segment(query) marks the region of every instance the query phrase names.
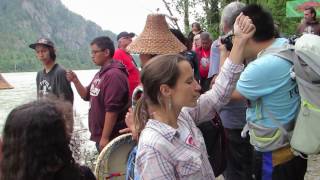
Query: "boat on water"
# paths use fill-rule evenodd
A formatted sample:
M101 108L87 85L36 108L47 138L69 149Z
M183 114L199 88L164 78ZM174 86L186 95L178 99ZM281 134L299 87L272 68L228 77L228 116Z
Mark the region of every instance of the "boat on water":
M0 72L0 90L7 89L11 89L14 87L12 86L5 80L1 74Z

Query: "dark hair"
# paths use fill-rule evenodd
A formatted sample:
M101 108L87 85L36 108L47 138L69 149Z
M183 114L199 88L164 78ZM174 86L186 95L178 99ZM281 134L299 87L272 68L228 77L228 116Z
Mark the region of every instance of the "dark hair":
M172 32L174 36L183 44L187 46L189 45L189 41L188 40L183 34L180 30L176 29L174 29L170 28L171 34ZM187 47L188 50L192 49L188 47Z
M246 6L242 9L243 14L247 16L249 16L256 28L256 30L253 36L253 39L258 42L269 40L273 38L274 38L274 32L275 32L274 28L274 24L272 16L269 12L262 8L262 6L255 4L251 4Z
M52 47L47 46L49 50L49 54L51 59L54 61L56 60L56 54L54 48Z
M101 36L99 37L98 37L93 40L90 45L96 44L100 49L101 47L101 51L102 50L108 49L110 52L110 57L112 58L114 54L115 49L113 41L107 36Z
M54 61L56 60L56 53L54 47L48 46L49 45L40 44L36 46L41 46L47 48L48 49L50 58Z
M311 14L314 14L313 20L317 20L316 19L317 14L315 8L311 6L307 7L303 10L306 10L304 11L309 10Z
M202 32L200 35L200 39L203 40L212 40L211 35L209 32Z
M34 180L49 179L54 179L55 174L66 167L74 167L73 170L76 170L76 164L69 146L70 140L70 134L68 134L67 129L68 121L73 123L72 116L72 107L70 103L58 101L58 100L41 99L30 103L19 106L12 110L8 116L4 127L3 136L3 144L2 148L3 154L3 158L1 164L1 180L23 180L30 179ZM78 173L73 171L73 174Z
M169 29L172 34L173 32L173 34L181 43L185 45L186 41L186 39L182 32L180 30L171 28Z
M201 30L201 28L200 24L201 23L196 22L192 23L191 27L195 27L194 26L199 30Z
M160 90L160 85L165 84L172 88L175 87L177 81L180 75L180 71L178 65L179 62L183 61L187 61L186 58L181 55L177 54L168 54L166 55L160 55L153 58L145 65L141 72L141 82L143 86L143 95L138 102L136 108L135 113L135 117L134 119L137 132L140 133L144 127L146 122L149 117L148 110L148 104L153 105L158 105L163 106L161 99Z

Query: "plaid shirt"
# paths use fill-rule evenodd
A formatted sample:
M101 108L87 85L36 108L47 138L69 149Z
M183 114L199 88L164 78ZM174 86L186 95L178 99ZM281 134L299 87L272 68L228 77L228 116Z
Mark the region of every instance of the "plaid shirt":
M188 129L190 136L186 142L183 142L179 137L179 132L175 129L168 125L159 121L151 119L147 122L145 129L141 132L136 159L136 170L142 179L163 179L167 180L174 179L191 179L189 180L200 179L206 180L215 179L213 171L209 162L207 153L203 137L196 125L202 122L211 120L215 115L216 112L229 101L231 94L235 88L236 83L243 69L243 65L234 65L228 58L224 64L221 72L218 76L215 84L211 90L200 96L196 107L190 108L184 107L178 117L178 125L186 127Z

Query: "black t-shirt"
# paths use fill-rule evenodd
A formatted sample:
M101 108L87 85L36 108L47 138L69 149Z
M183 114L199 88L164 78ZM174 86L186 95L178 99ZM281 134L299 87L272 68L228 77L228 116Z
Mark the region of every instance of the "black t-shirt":
M58 97L58 98L62 98L72 103L73 103L74 98L73 93L70 82L66 79L66 72L64 68L58 64L55 64L51 70L47 73L43 70L39 71L37 74L36 82L37 84L37 94L38 98L40 98L47 95L52 94Z

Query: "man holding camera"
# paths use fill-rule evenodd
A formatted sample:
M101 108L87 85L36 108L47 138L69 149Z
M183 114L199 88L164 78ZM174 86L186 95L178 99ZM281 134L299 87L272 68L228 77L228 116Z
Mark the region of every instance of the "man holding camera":
M253 148L249 141L249 137L243 138L241 136L241 132L246 123L246 110L245 101L242 97L238 99L233 99L225 106L220 110L219 114L226 133L227 143L227 167L223 175L225 180L248 180L252 179L252 152ZM242 8L245 7L245 4L238 2L233 2L224 7L222 11L220 26L222 31L225 35L220 38L213 43L211 49L210 64L218 64L215 66L218 66L217 71L219 70L219 63L221 67L229 54L232 48L232 29L235 18L239 15ZM211 71L213 72L212 68L215 68L210 66L209 76ZM212 84L215 82L213 77Z

